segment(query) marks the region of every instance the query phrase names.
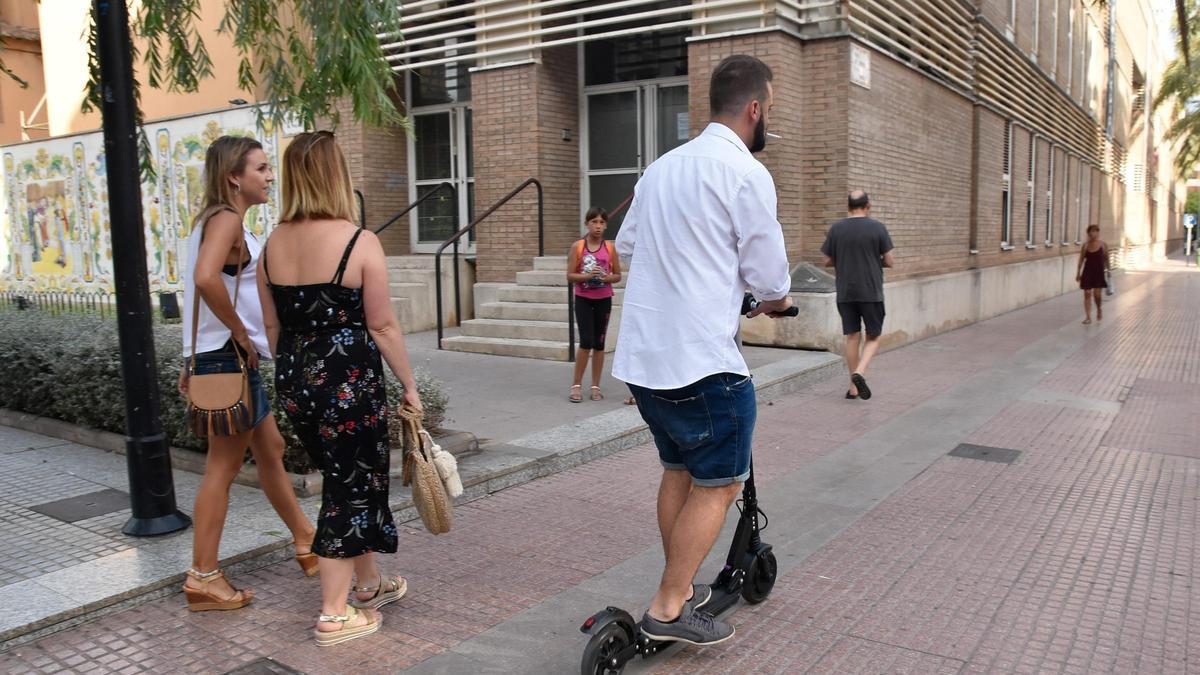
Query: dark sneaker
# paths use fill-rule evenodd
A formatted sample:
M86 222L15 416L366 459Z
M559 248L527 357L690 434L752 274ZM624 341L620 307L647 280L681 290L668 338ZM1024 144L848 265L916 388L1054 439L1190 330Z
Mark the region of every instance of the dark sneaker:
M689 611L686 604L683 612L677 620L667 623L655 619L647 613L642 618L641 629L649 638L660 641L677 641L695 645L711 645L720 643L733 637L735 630L733 626L701 611Z
M705 606L712 598L712 590L710 586L706 584L692 584L692 596L683 606L682 613L699 610Z

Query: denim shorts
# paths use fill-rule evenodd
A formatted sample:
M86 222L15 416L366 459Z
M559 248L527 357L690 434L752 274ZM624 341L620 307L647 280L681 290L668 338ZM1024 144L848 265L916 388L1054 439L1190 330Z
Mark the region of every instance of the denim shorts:
M756 404L754 388L751 377L733 373L718 373L681 388L670 390L653 390L630 384L629 388L654 438L662 465L667 469L688 471L695 485L706 487L716 487L747 480L750 469L752 435L756 419Z
M196 364L194 374L198 375L228 373L234 373L239 372L239 364L234 351L218 350L216 351L204 352L196 354ZM248 368L248 379L253 417L253 426L257 426L271 413L270 404L262 379L258 370L253 368Z

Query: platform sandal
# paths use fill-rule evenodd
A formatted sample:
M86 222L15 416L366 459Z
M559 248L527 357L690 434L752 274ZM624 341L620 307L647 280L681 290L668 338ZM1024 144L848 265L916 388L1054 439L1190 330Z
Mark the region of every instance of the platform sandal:
M220 610L232 610L242 608L252 602L253 594L234 588L234 594L228 598L223 598L213 593L209 588L210 583L225 578L222 570L217 569L210 572L202 573L190 568L187 573L188 577L201 584L201 588L189 587L185 582L183 589L186 596L189 610L193 612Z
M583 385L572 385L569 393L568 400L573 403L578 403L582 401L581 386Z
M347 627L346 623L352 621L360 612L352 606L348 606L345 615L319 615L318 622L336 622L342 625L337 631L322 631L314 628L315 639L318 646L323 647L332 646L377 632L382 625L382 616L369 612L361 613L372 621L359 626Z
M359 593L374 592L373 596L367 600L354 599L350 604L358 609L376 609L401 599L407 593L407 580L397 575L385 579L381 576L380 583L374 586L354 587L354 592ZM385 584L389 587L389 591L382 591Z
M603 395L599 386L591 386L591 393L590 397L592 401L599 401L604 399Z

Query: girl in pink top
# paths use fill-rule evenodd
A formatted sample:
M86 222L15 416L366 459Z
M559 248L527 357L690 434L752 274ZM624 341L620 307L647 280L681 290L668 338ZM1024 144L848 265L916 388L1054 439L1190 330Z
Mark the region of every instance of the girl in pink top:
M621 280L620 264L612 243L605 240L604 235L608 222L608 213L600 207L591 207L584 218L588 234L572 246L568 259L567 280L574 285L574 301L576 321L579 331L579 346L576 356L573 384L570 389L569 401L575 403L582 401L582 379L589 360L592 364L591 400L598 401L603 398L599 384L601 379L605 350L605 336L612 307L613 285Z

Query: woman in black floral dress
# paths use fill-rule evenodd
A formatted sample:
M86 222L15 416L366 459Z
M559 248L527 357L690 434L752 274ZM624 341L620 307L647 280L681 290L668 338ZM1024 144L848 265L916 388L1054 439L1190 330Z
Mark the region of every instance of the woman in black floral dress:
M405 402L421 407L399 324L391 307L386 260L376 235L351 224L358 219L345 159L328 131L296 136L283 156L282 219L263 252L259 280L266 326L276 360L277 399L323 478L322 504L312 551L320 557L323 604L316 631L317 644L326 647L377 631L382 619L375 610L402 597L408 586L401 576L382 577L372 554L397 551L397 533L388 504L389 452L383 361L387 362L405 389ZM357 578L355 603L346 605L352 576Z

